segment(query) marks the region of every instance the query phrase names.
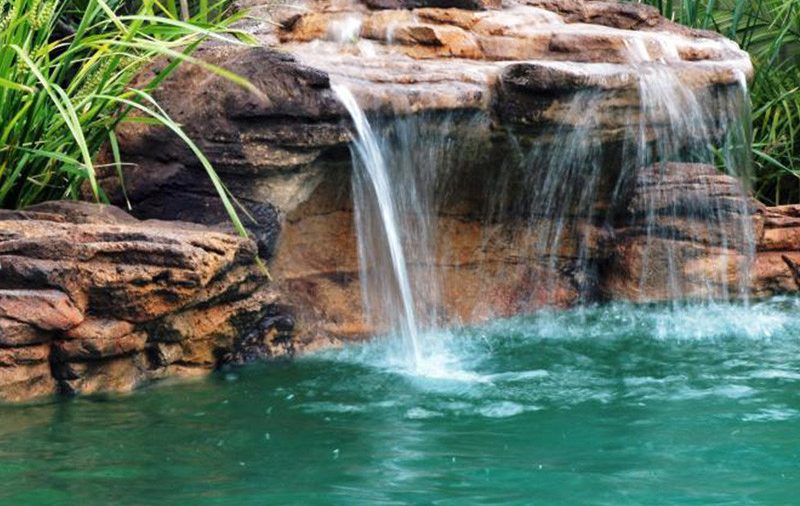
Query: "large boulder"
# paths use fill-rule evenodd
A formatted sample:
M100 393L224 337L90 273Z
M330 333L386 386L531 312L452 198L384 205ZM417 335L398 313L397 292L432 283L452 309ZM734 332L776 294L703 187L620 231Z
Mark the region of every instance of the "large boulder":
M718 299L750 291L749 273L755 250L754 215L759 206L745 191L738 179L722 173L714 166L699 164L667 163L648 167L639 171L624 213L618 221L608 254L610 262L603 274L604 291L612 298L642 301L662 301L685 297L701 299Z
M49 202L20 211L0 212L0 400L22 400L47 394L127 391L164 376L199 374L212 370L234 352L242 335L257 333L266 352L275 334L261 323L278 312L276 293L270 288L264 272L255 265L256 249L255 241L194 224L178 222L140 221L114 207L83 203Z

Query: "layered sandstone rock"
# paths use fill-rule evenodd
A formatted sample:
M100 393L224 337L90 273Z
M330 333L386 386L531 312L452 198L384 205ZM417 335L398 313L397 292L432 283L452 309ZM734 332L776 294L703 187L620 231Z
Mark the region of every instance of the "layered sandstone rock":
M273 326L261 324L280 313L275 294L267 285L264 273L255 266L256 247L253 241L193 224L175 222L139 221L116 208L91 204L62 202L41 204L22 211L0 212L0 399L19 400L55 393L91 393L103 391L127 391L161 377L201 374L213 369L237 351L237 345L245 335L258 342L268 355L271 342L277 335Z
M682 297L719 299L746 293L751 289L749 276L755 248L757 222L752 218L759 205L746 194L739 181L709 165L681 163L669 163L640 169L624 214L618 221L608 255L610 261L603 274L604 291L612 298L639 301L661 301L678 299Z
M780 294L800 292L800 206L794 205L761 208L757 217L759 224L758 252L753 270L753 289L755 294L762 297Z

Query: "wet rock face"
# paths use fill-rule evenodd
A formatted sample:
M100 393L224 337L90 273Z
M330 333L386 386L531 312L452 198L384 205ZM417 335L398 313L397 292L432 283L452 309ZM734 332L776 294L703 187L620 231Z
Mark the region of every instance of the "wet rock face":
M275 319L276 295L265 283L264 274L252 264L257 250L254 242L201 226L177 222L139 221L116 208L91 204L61 202L40 204L22 211L0 212L0 400L22 400L55 393L86 394L103 391L127 391L161 377L202 374L218 366L226 353L234 352L239 335L250 333L257 344L268 350L271 326L264 323L267 315Z
M755 251L753 217L760 205L748 196L736 178L723 174L716 167L700 164L668 163L639 170L623 215L619 217L608 255L608 264L602 275L603 290L612 298L642 301L665 301L685 297L699 299L720 299L748 292L750 283L748 276Z

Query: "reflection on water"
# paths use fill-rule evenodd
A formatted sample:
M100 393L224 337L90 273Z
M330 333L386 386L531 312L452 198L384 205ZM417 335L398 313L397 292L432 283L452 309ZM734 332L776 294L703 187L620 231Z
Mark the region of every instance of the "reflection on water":
M440 337L429 375L416 375L385 357L389 339L322 353L290 363L264 364L228 371L203 381L158 387L133 394L0 409L0 504L160 504L498 504L793 504L800 478L800 334L797 301L778 299L748 307L712 306L674 310L653 306L606 306L513 319Z

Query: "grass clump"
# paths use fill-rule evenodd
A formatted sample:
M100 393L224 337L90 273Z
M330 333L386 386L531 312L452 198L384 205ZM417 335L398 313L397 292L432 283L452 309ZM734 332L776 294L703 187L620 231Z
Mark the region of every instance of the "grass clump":
M245 235L245 230L222 183L205 156L153 99L151 93L181 62L188 61L205 67L257 92L248 82L222 69L192 58L191 53L209 37L248 43L248 36L230 27L239 17L225 14L222 4L211 7L204 1L196 15L183 21L157 0L126 2L122 0L0 0L0 208L19 208L44 200L78 198L86 181L97 201L107 200L96 180L96 156L103 146L110 146L116 168L121 174L123 165L119 158L115 129L123 121L153 122L169 128L184 140L205 168L238 231ZM144 67L157 57L167 57L171 62L151 80L137 87L133 85Z

